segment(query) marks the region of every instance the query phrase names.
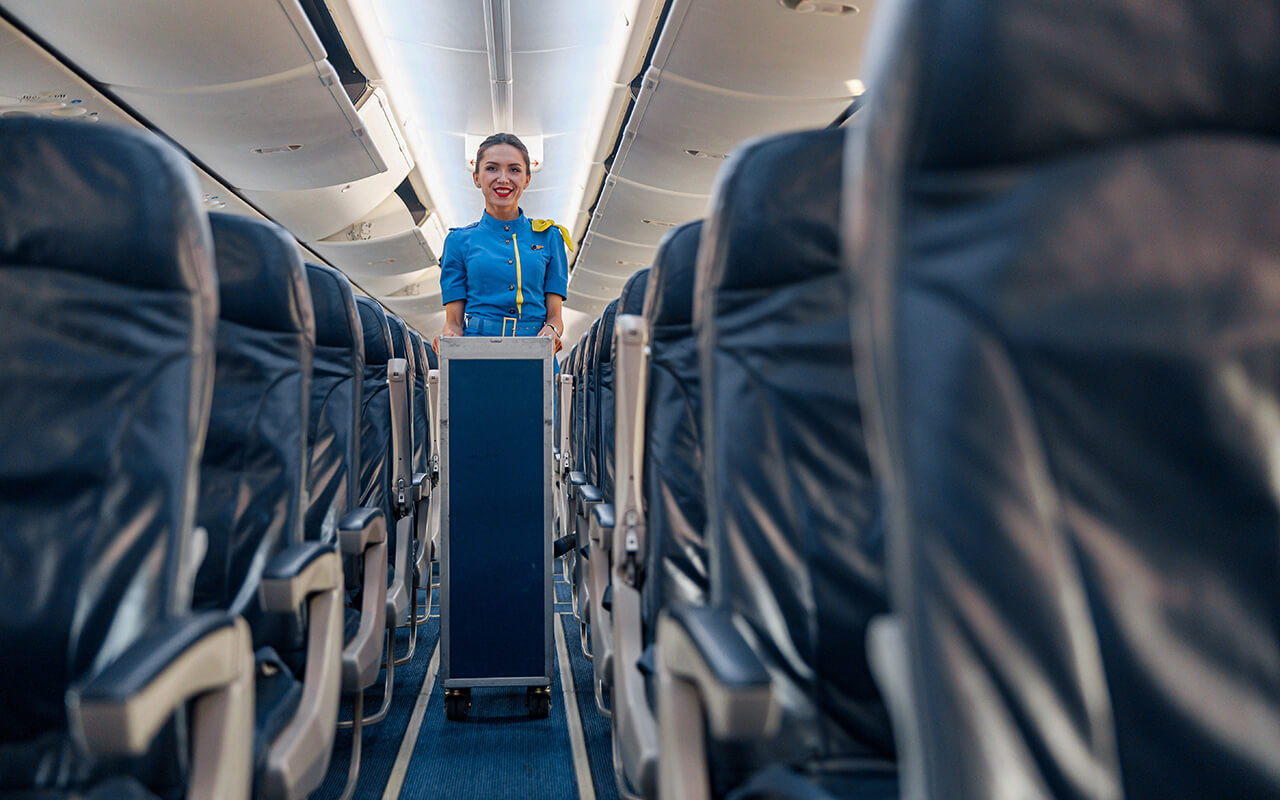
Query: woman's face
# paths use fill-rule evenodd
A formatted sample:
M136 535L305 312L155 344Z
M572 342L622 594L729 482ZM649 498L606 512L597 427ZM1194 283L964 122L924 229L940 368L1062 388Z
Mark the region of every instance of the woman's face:
M482 190L487 208L491 215L496 211L506 216L518 213L519 198L531 180L522 153L512 145L499 144L491 146L484 151L473 177L476 186Z

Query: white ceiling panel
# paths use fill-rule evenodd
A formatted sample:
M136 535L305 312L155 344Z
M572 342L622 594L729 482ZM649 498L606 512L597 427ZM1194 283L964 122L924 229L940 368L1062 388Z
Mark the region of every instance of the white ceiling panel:
M416 274L416 278L399 282L395 289L375 292L368 290L375 295L391 293L426 276L421 271L438 263L428 244L425 232L419 228L412 228L403 233L369 240L340 240L333 238L323 241L309 242L308 246L357 281L370 277L378 278Z
M367 295L380 299L386 296L402 290L406 287L425 279L430 279L434 268L426 268L418 271L379 277L375 275L360 275L344 270L353 283L359 286Z
M310 189L362 179L386 170L388 164L376 148L328 62L319 62L265 81L184 92L112 87L119 97L209 165L235 187L243 189L284 190Z
M805 97L849 100L850 94L844 82L860 77L858 70L874 0L858 1L859 13L840 16L797 13L772 0L745 3L740 0L716 0L693 2L678 0L679 6L673 9L671 22L678 22L678 29L667 24L674 36L663 35L667 49L654 57L663 61L663 70L726 90L771 97Z
M216 4L159 0L79 0L72 14L67 4L35 0L15 0L5 5L76 65L237 188L274 191L305 190L363 179L387 169L387 163L361 122L297 0L221 0Z
M704 216L707 203L706 197L676 195L628 183L618 182L607 186L589 228L589 233L599 233L612 239L633 244L655 246L672 226Z
M594 270L603 272L628 273L651 264L656 245L639 245L627 242L612 240L595 231L585 238L579 252L579 261Z
M325 58L324 49L296 0L219 0L215 2L182 2L167 0L76 0L73 12L67 4L48 0L6 0L5 7L36 33L68 55L99 82L135 87L182 88L231 83L281 73Z
M313 189L293 191L264 191L246 190L245 195L301 239L308 241L322 239L335 234L370 213L388 198L412 168L412 162L398 132L382 93L379 89L369 94L358 111L361 121L379 151L388 159L389 168L385 171L361 180Z
M594 297L609 280L593 273L613 274L621 261L643 263L648 260L625 255L656 246L671 225L704 216L722 159L748 138L828 125L852 103L871 1L858 13L836 16L795 13L773 0L672 0L671 8L586 233L586 240L593 243L577 260L570 283L570 306L593 313L604 305ZM688 150L701 151L708 157L692 157Z

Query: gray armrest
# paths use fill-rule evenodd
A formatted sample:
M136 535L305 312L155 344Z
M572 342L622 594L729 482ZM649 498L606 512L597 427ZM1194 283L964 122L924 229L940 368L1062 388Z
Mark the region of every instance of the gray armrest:
M580 471L569 471L569 481L572 486L583 486L588 484L586 474Z
M590 504L602 502L603 498L602 492L598 487L589 484L585 484L576 487L577 505L575 509L577 515L585 517L589 512Z
M420 502L428 496L430 489L430 479L428 474L424 472L414 473L412 480L413 491L412 496L415 503Z
M310 595L328 591L341 591L343 583L340 559L334 544L316 541L312 541L290 547L276 555L265 569L260 585L260 598L264 611L285 613L297 610Z
M386 538L385 518L380 509L369 507L360 507L352 510L340 521L338 534L343 555L360 555L373 545L385 542Z
M254 701L254 663L251 633L244 620L218 611L171 620L143 636L98 675L67 691L67 706L73 735L88 752L99 757L143 755L164 722L189 701L195 700L191 735L193 749L189 799L248 798L252 776Z
M332 543L309 542L284 550L267 566L261 585L261 595L264 611L290 612L306 603L308 628L305 678L298 708L284 730L269 744L260 793L265 800L294 800L306 797L323 782L333 747L342 683L343 617L343 578L341 558Z
M736 628L729 613L718 608L680 605L668 609L661 615L658 626L659 671L694 685L704 708L712 737L722 741L738 741L768 737L777 732L781 714L767 669Z
M362 690L375 683L380 667L383 632L386 624L385 601L387 573L386 516L378 509L365 507L352 510L339 524L339 535L342 540L344 553L362 554L362 599L360 623L357 632L345 646L342 653L343 691L350 692Z
M590 539L599 548L607 550L611 549L612 539L611 533L615 525L615 517L613 504L599 503L592 508L592 519L589 528Z

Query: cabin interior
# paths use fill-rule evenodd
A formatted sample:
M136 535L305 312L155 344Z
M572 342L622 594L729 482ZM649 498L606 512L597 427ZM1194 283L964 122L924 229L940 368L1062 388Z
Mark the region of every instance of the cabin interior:
M1280 797L1280 54L1280 4L1272 0L537 0L0 0L0 584L0 797L22 799L661 798L665 800L1161 800ZM558 373L546 383L550 685L445 686L441 677L450 493L448 365L432 345L443 324L439 264L445 237L484 208L471 179L477 143L497 130L522 136L534 162L524 210L565 225L574 243Z

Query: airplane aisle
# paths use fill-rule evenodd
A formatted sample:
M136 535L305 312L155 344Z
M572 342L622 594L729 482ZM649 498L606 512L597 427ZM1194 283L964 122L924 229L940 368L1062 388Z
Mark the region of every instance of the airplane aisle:
M434 800L438 798L465 798L469 800L559 800L566 798L613 800L618 797L613 779L609 723L596 712L591 691L591 668L581 651L577 621L573 618L561 560L555 560L556 663L552 711L548 719L534 720L527 715L523 688L473 689L473 704L466 722L447 722L443 709L443 690L437 681L439 625L438 576L434 577L430 619L419 630L419 651L413 662L397 669L395 694L386 721L365 729L363 763L355 800ZM351 743L349 732L340 732L329 774L315 797L321 800L338 800L344 782ZM378 708L380 696L366 697L365 709ZM407 648L407 632L400 632L399 652Z

